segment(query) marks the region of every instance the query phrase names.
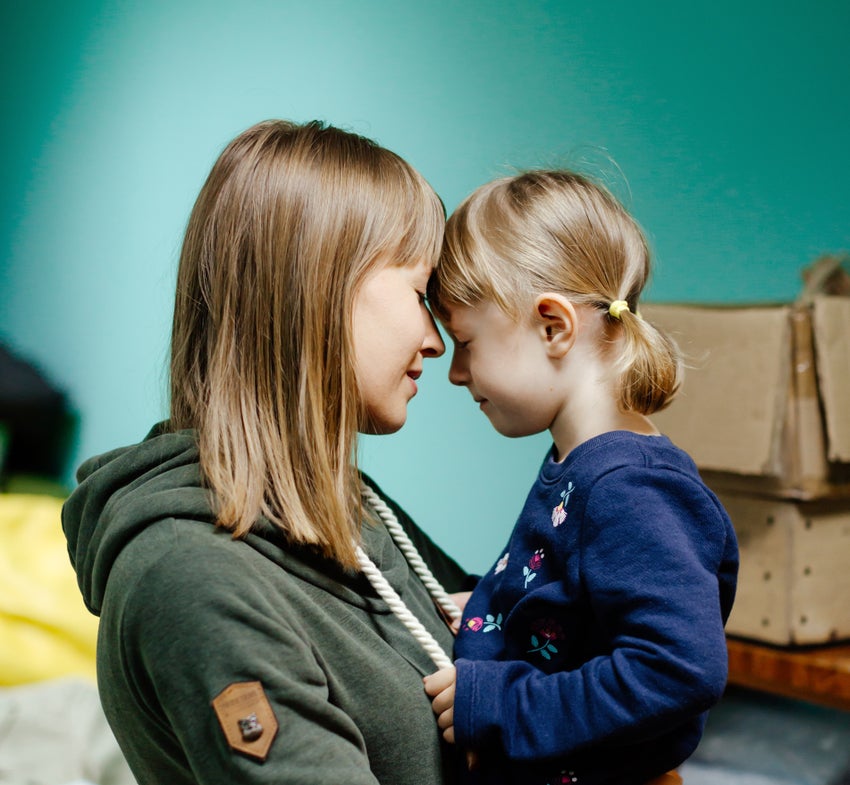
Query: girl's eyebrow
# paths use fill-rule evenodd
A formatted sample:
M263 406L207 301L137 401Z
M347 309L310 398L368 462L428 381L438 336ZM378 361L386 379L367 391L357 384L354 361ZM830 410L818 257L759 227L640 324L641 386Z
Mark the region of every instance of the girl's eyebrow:
M464 340L459 337L456 330L454 330L450 327L444 323L443 325L446 331L453 342L458 344L467 342L468 340Z

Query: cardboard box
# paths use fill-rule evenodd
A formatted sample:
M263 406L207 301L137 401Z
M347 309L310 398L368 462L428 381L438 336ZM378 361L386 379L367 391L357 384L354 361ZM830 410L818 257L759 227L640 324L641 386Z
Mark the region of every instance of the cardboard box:
M727 633L775 644L814 644L850 638L850 503L802 503L720 493L719 497L733 520L739 541L741 563L736 600L727 625Z
M652 416L659 429L692 455L711 488L795 500L850 499L850 297L819 295L804 305L729 307L648 304L641 308L643 316L672 335L685 353L688 366L682 390L669 408Z

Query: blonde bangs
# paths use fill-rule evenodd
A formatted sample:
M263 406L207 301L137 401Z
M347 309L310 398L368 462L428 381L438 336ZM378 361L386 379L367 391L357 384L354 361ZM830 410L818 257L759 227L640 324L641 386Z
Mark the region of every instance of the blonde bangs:
M446 220L443 204L435 192L422 176L401 159L391 154L384 176L372 184L372 191L369 195L370 222L374 229L364 256L371 261L382 259L392 266L408 266L417 264L424 260L430 265L436 265L442 247Z
M509 178L504 178L482 186L466 199L448 219L445 237L437 270L429 290L429 299L435 312L444 318L447 309L455 305L473 306L484 301L492 301L511 317L518 318L523 304L531 293L521 254L515 250L519 227L515 227L514 213L505 195Z

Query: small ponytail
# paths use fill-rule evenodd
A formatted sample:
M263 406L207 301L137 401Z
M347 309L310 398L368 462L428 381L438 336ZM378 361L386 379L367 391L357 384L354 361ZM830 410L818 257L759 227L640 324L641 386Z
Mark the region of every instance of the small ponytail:
M646 415L662 410L672 402L681 385L684 365L682 355L675 341L666 334L626 307L621 309L617 317L611 316L622 324L623 339L618 365L620 369L620 404L624 411L631 411Z

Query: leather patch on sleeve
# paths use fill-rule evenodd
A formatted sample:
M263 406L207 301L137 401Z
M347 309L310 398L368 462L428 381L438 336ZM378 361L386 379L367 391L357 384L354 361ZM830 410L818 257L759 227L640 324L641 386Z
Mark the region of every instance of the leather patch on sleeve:
M265 760L278 729L278 723L261 683L258 681L234 683L225 688L212 702L217 718L231 749L261 761Z

